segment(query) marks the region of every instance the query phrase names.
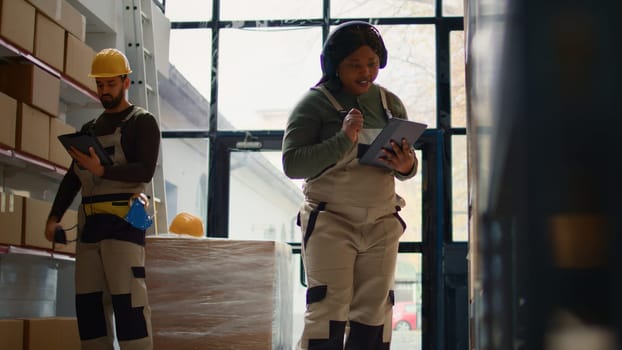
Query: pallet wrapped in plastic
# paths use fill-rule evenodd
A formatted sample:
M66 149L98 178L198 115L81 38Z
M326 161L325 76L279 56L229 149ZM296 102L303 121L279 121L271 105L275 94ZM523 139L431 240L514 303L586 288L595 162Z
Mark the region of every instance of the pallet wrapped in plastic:
M292 348L292 314L293 292L291 247L285 243L269 241L249 241L214 239L199 239L182 236L152 236L147 238L146 255L147 282L151 309L155 349L198 350L279 350Z

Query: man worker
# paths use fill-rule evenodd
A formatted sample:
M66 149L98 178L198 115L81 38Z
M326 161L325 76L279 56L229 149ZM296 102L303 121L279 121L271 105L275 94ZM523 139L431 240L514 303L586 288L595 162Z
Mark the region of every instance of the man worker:
M75 259L76 312L80 337L83 350L113 350L115 336L122 350L143 350L152 349L151 311L148 303L145 279L145 230L134 226L124 219L130 208L131 200L144 191L154 175L160 144L160 131L154 116L144 109L131 104L127 98L131 70L126 56L117 49L109 48L98 52L93 60L90 75L96 81L98 97L104 109L100 116L82 126L81 132L88 133L96 137L112 160L112 165L103 165L92 147L87 155L72 147L68 150L73 159L70 167L60 184L47 221L45 232L46 238L52 241L63 215L80 190L81 200L78 215L78 237Z

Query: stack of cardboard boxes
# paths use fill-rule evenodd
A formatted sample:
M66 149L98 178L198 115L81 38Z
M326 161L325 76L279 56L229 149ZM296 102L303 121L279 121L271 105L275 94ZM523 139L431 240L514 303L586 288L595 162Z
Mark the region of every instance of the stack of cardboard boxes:
M62 317L52 317L48 318L14 319L0 319L0 348L4 350L79 350L80 348L77 325L74 318Z
M2 228L0 231L0 245L14 246L48 250L52 250L53 246L51 242L47 241L43 234L47 218L51 209L51 203L47 201L32 198L24 197L11 193L0 191L0 224ZM77 210L68 209L60 224L65 228L75 228L66 231L68 240L76 239L77 231L74 226L77 224ZM66 245L58 244L54 247L54 251L65 253L71 255L75 254L75 242L71 242Z
M0 230L0 245L6 245L39 249L52 250L52 242L47 241L43 234L47 218L51 209L51 203L46 201L30 198L23 197L13 194L4 192L0 192L0 222L2 226L2 230ZM66 230L68 240L73 240L76 236L76 228L68 230L77 224L77 210L68 210L61 220L61 224ZM58 244L54 247L55 251L66 253L70 255L75 254L75 242L71 242L66 245Z
M90 67L90 63L95 54L94 50L85 43L86 27L86 18L65 0L0 0L0 38L11 46L11 49L31 58L63 75L63 79L72 80L92 91L96 91L94 82L87 77Z
M66 169L72 160L56 137L61 134L75 132L75 128L65 123L59 116L61 100L61 84L65 83L94 99L96 88L94 81L88 75L95 51L85 43L86 18L65 0L0 0L0 54L3 58L0 67L0 153L14 155L53 169ZM41 251L52 250L52 244L45 239L43 231L51 206L50 202L18 196L0 187L0 247L26 247ZM0 319L0 349L7 350L61 349L80 349L75 318L46 317L42 318ZM77 212L71 209L65 215L61 224L65 227L73 227L77 222ZM67 245L57 245L55 250L72 255L75 251L75 243ZM76 229L67 231L68 239L75 239Z
M66 169L71 162L70 156L57 139L58 135L75 132L75 128L65 123L59 116L61 96L61 82L65 81L80 90L94 97L96 88L93 79L88 77L91 62L96 52L85 43L86 18L65 0L0 0L0 49L5 59L0 66L0 150L13 153L53 169ZM50 203L30 198L22 198L14 195L2 194L0 201L0 222L12 222L10 229L0 231L0 244L15 245L46 249L51 249L53 245L42 237L41 231L50 208ZM69 211L63 220L64 227L76 225L77 217L76 211ZM74 253L74 246L60 246L59 251ZM69 236L76 234L74 230L68 232Z
M0 144L66 168L70 162L70 158L57 139L58 134L74 132L75 129L58 118L61 95L61 81L66 81L94 96L96 88L94 80L88 77L90 64L96 52L84 42L86 21L84 16L64 0L0 0L0 38L4 46L21 53L13 57L7 57L7 63L0 65L0 109L6 117L0 120Z

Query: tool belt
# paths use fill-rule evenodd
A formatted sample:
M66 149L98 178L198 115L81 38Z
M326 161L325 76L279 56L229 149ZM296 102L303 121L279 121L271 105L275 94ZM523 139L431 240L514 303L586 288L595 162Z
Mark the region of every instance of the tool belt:
M88 196L82 198L82 204L85 215L89 216L97 214L109 214L124 218L128 214L129 208L129 200L134 193L121 193L119 194L112 194Z
M96 243L106 239L112 239L130 242L144 246L145 244L145 230L139 229L132 226L125 218L130 209L129 200L134 193L119 193L113 194L86 196L82 198L82 206L85 216L85 222L80 239L83 243Z

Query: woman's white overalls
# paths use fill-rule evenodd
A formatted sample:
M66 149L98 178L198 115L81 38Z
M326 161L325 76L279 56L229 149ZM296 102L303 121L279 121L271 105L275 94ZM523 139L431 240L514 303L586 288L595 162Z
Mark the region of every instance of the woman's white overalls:
M305 202L299 213L299 222L303 234L302 257L308 282L304 330L296 349L323 350L343 350L345 340L345 349L356 350L377 350L390 349L392 309L394 303L393 284L399 241L406 225L397 213L404 203L395 193L394 177L391 170L358 164L356 144L343 159L316 178L306 181L304 185ZM328 90L320 88L338 111L344 110ZM385 97L381 96L386 111Z

